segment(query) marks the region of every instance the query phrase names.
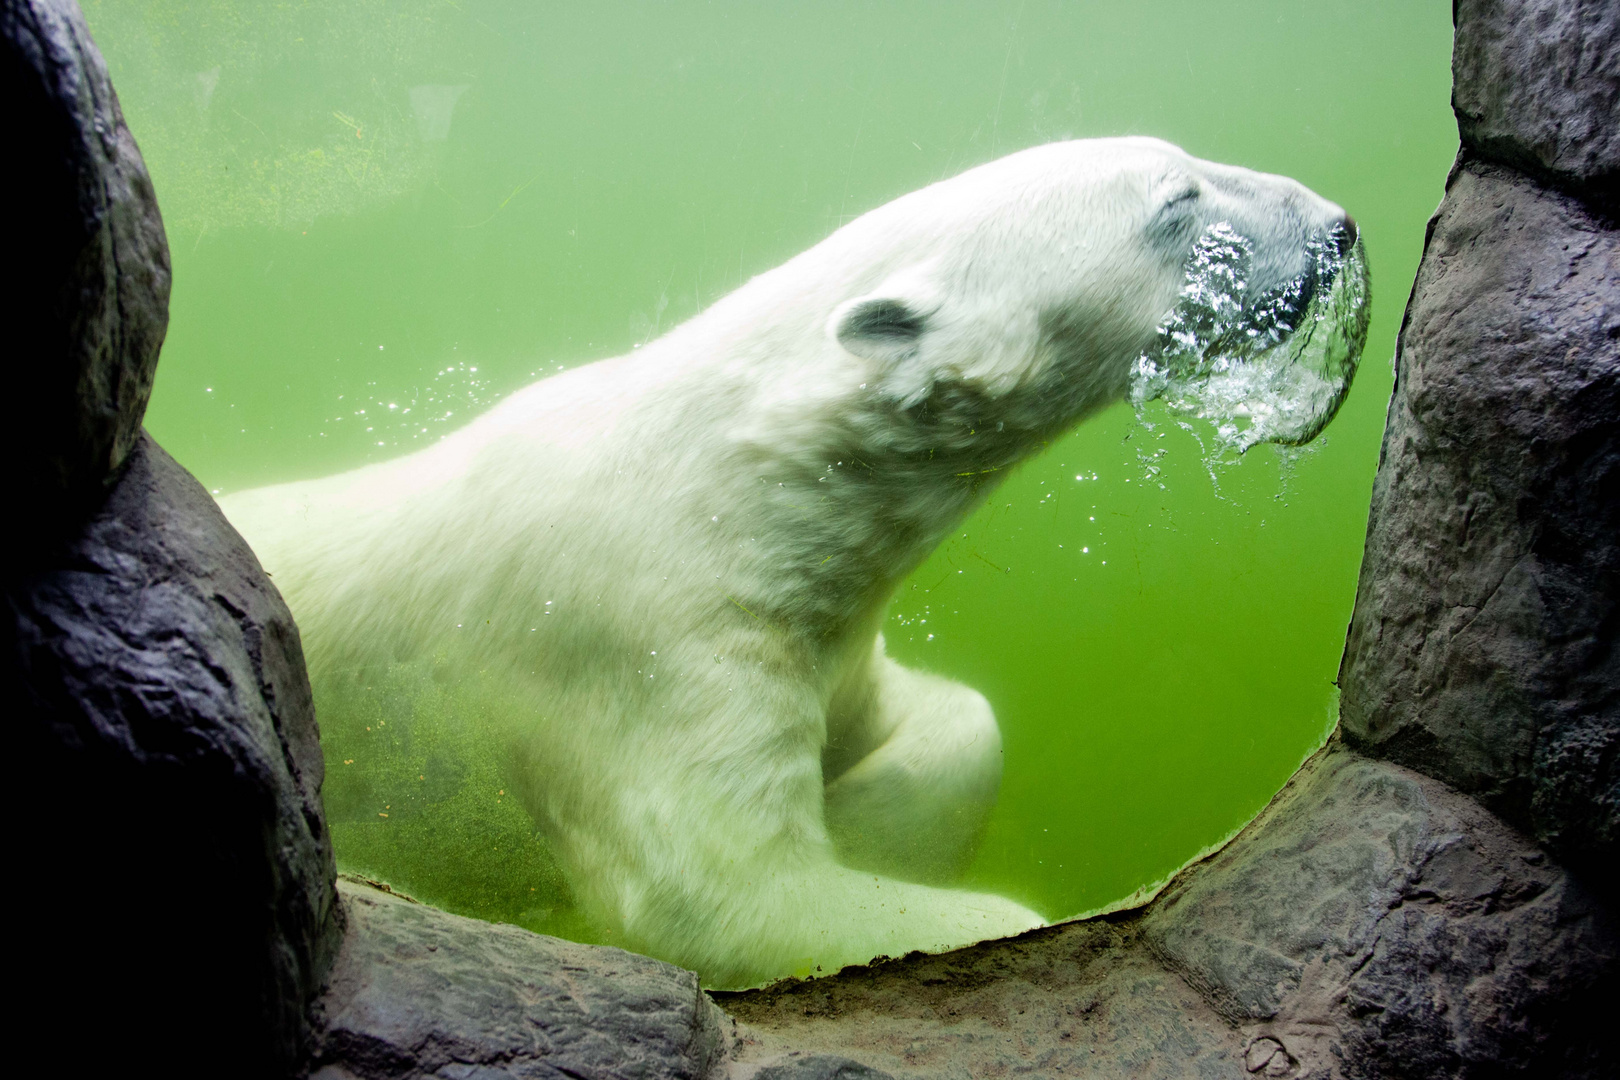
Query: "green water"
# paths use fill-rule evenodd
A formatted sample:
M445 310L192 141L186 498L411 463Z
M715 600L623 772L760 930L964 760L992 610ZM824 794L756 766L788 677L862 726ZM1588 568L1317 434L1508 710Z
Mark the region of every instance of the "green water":
M753 3L538 4L512 0L232 3L203 0L91 0L84 6L160 193L174 258L173 317L147 425L172 453L216 492L337 471L432 440L534 376L624 351L668 328L872 206L977 163L1052 138L1139 133L1167 138L1199 156L1293 176L1356 215L1373 265L1373 323L1362 372L1338 420L1305 451L1258 450L1209 474L1194 436L1118 407L1029 463L901 589L887 631L892 655L974 685L993 702L1006 739L1003 794L968 882L1021 899L1054 919L1103 906L1159 879L1252 817L1328 731L1391 375L1389 359L1424 230L1457 143L1449 109L1449 6L1439 2ZM371 743L330 744L328 792L339 860L458 910L590 938L477 731L419 672L383 675L359 702L322 697L323 715L377 716ZM414 715L414 740L385 724Z

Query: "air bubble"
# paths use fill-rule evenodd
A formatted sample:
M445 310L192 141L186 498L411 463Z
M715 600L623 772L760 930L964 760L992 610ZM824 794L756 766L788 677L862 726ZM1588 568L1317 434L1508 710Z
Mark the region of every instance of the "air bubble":
M1341 228L1308 243L1309 270L1280 287L1252 297L1253 244L1225 222L1211 226L1194 246L1180 300L1160 330L1158 342L1134 367L1128 396L1141 418L1146 403L1159 399L1172 411L1212 422L1216 429L1214 457L1230 449L1240 454L1263 441L1298 447L1316 437L1334 416L1347 395L1365 343L1369 318L1369 279L1363 245L1358 240L1345 255L1340 252Z

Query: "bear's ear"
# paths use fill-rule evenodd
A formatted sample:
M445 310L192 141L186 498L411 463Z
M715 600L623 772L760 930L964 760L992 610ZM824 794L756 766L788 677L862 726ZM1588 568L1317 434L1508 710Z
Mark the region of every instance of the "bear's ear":
M916 355L927 321L927 315L905 298L892 295L870 295L847 302L834 312L830 329L841 346L854 355L886 365L903 362Z

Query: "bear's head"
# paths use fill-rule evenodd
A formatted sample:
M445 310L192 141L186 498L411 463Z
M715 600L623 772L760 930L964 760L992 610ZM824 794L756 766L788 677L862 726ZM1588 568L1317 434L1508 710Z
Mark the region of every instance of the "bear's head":
M990 430L1004 433L1005 457L1124 397L1134 362L1150 348L1183 291L1193 250L1212 228L1224 224L1248 245L1246 296L1275 298L1266 309L1305 305L1323 287L1321 250L1354 245L1357 228L1344 210L1287 178L1201 161L1158 139L1116 138L1049 144L1011 155L896 200L853 222L827 241L830 255L862 253L864 261L826 325L838 347L861 362L862 381L893 409L927 417L929 443L954 442L946 428L982 441Z

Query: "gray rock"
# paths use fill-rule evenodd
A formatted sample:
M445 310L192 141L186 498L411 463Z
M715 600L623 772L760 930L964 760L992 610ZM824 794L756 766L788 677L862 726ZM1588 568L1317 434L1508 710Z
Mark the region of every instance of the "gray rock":
M1616 1058L1604 1020L1619 992L1620 929L1607 911L1527 839L1433 779L1335 745L1307 766L1262 816L1221 853L1185 871L1144 912L1052 928L942 956L914 956L720 999L741 1022L732 1076L746 1080L751 1062L775 1060L787 1047L818 1054L848 1054L901 1078L1035 1074L1109 1078L1266 1076L1336 1078L1612 1075Z
M1453 57L1454 86L1452 100L1464 146L1486 159L1515 167L1604 201L1613 209L1620 184L1620 6L1609 0L1457 0L1454 7L1456 29Z
M166 325L170 275L169 255L154 192L135 142L127 129L104 65L73 0L2 0L0 12L0 144L5 146L8 250L25 254L26 268L0 290L7 336L6 383L20 403L6 423L2 453L12 467L14 511L31 516L36 528L79 516L96 502L137 441Z
M1434 222L1400 338L1397 381L1373 494L1368 539L1340 680L1343 730L1352 744L1453 784L1580 867L1602 868L1620 855L1620 654L1615 642L1620 586L1620 241L1573 198L1550 191L1512 171L1472 162L1457 170Z
M202 487L149 439L141 440L102 506L69 538L7 564L0 621L0 700L6 701L17 766L30 785L13 864L49 893L30 905L28 932L17 946L12 977L24 992L12 1022L36 1044L54 1045L83 1071L212 1071L228 1060L234 1075L280 1075L294 1068L304 1047L306 1003L315 995L338 941L333 863L320 800L323 765L298 633L277 591Z
M1251 1073L1283 1054L1303 1075L1361 1077L1494 1075L1534 1071L1544 1075L1601 1077L1615 1064L1602 1018L1619 993L1620 930L1605 909L1529 841L1432 779L1335 748L1307 768L1260 821L1205 865L1185 874L1148 910L1142 926L1148 946L1245 1034Z
M618 949L575 944L512 927L471 920L347 881L339 885L347 915L347 932L326 991L314 1011L321 1037L314 1059L316 1077L406 1078L437 1077L447 1080L493 1080L498 1077L573 1078L702 1078L709 1075L725 1052L722 1014L700 989L695 974Z
M1133 919L1123 923L1097 921L1064 925L939 956L915 954L807 982L790 981L757 991L715 996L739 1022L730 1080L751 1080L755 1066L781 1062L789 1049L816 1056L850 1057L898 1078L972 1080L982 1077L1028 1075L1115 1078L1244 1077L1241 1037L1183 980L1167 970L1144 946Z

